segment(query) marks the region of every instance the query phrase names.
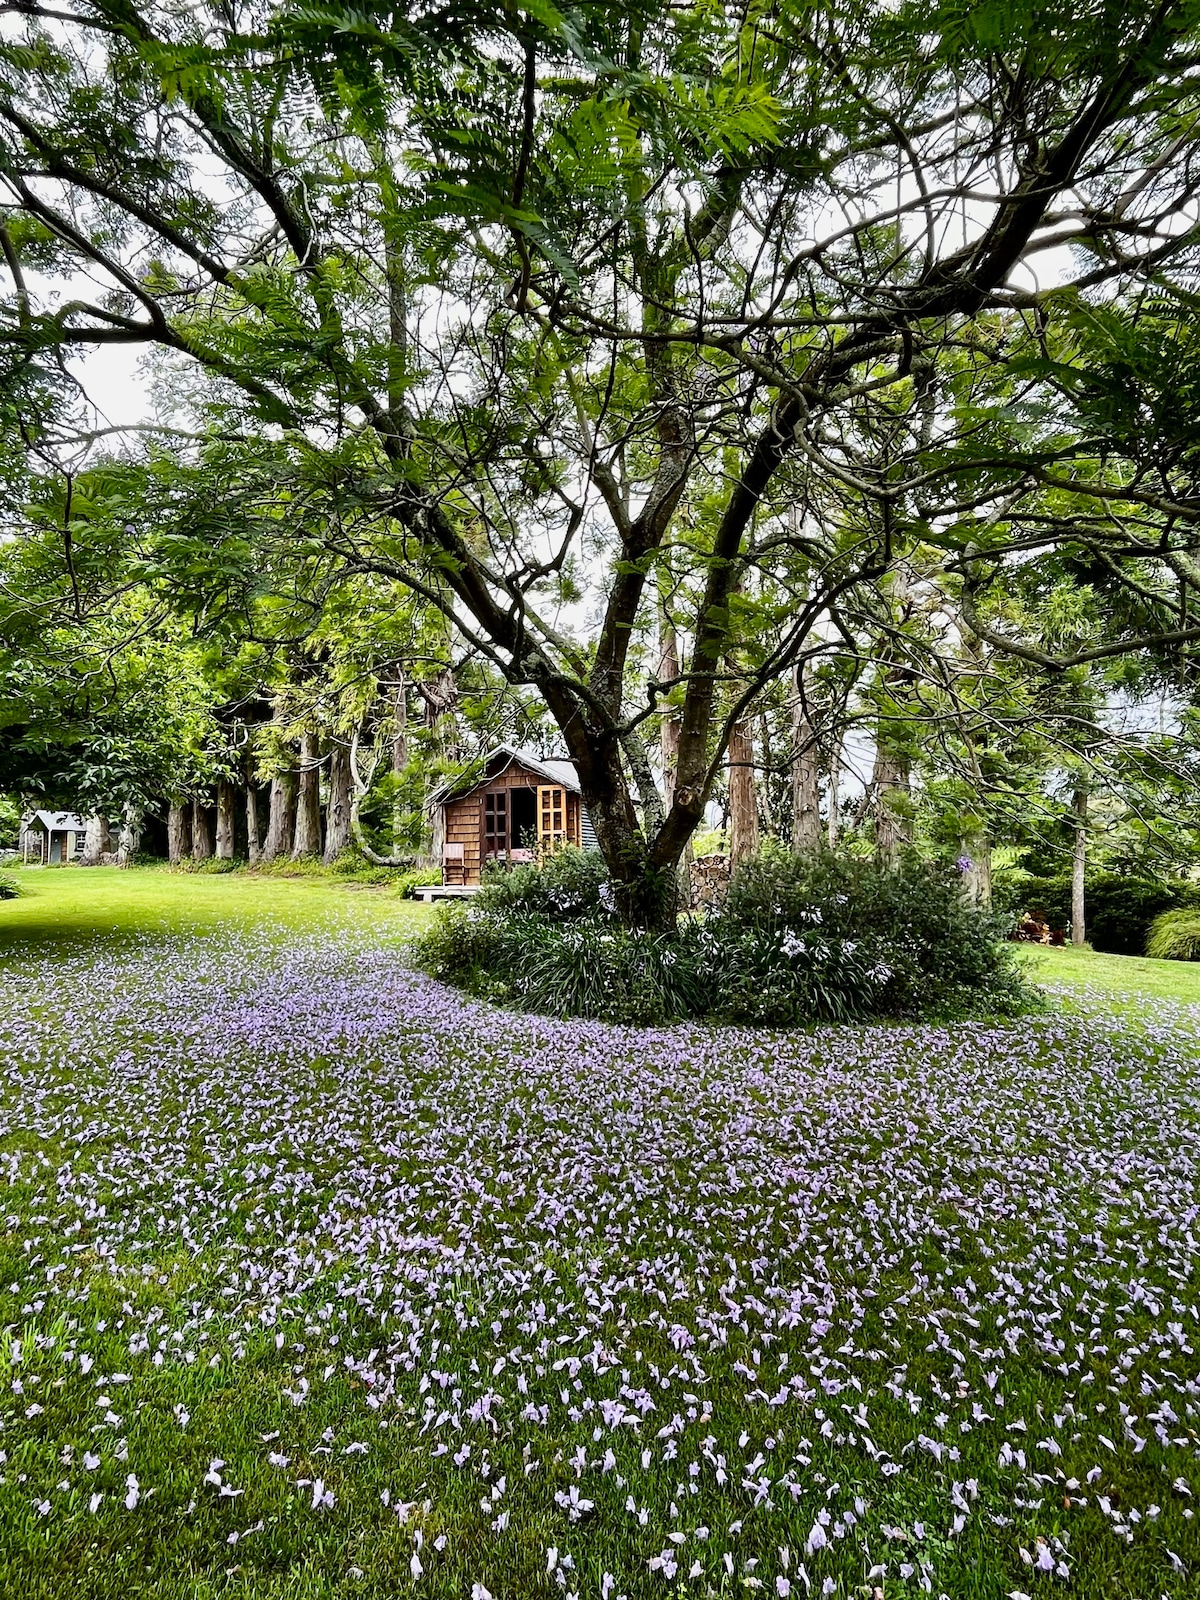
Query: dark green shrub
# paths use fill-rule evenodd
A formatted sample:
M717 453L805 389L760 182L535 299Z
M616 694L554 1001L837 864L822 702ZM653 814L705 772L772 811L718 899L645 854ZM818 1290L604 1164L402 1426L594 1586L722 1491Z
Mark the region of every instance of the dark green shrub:
M7 875L0 875L0 900L7 900L19 897L21 890L15 879Z
M1072 881L1070 874L1051 877L1033 877L1015 881L999 879L993 887L997 909L1011 913L1011 919L1014 924L1026 913L1036 916L1053 928L1067 928L1071 917Z
M441 906L414 944L419 965L434 976L474 993L501 1000L515 998L514 980L538 949L552 937L554 931L544 918L488 914L476 903L472 905L451 904Z
M1165 911L1200 903L1197 886L1182 880L1163 880L1108 873L1088 877L1085 882L1085 931L1088 942L1099 952L1127 955L1140 955L1145 952L1152 922ZM1052 927L1066 928L1071 922L1072 882L1069 874L1051 878L1034 878L1006 886L1002 900L1017 918L1026 911L1039 916Z
M577 921L531 941L512 981L513 998L528 1010L564 1017L584 1016L631 1023L667 1022L705 1015L707 978L694 930L660 935L601 923Z
M1193 907L1167 911L1154 919L1146 945L1146 954L1154 958L1190 961L1200 960L1200 910Z
M1142 955L1146 950L1152 926L1161 913L1195 903L1195 888L1186 883L1111 875L1106 875L1088 881L1085 885L1085 928L1087 939L1096 950L1115 954Z
M476 901L480 908L492 914L539 914L562 921L603 913L601 893L608 880L607 870L599 852L566 846L548 855L542 863L508 867L490 866L485 869L483 887Z

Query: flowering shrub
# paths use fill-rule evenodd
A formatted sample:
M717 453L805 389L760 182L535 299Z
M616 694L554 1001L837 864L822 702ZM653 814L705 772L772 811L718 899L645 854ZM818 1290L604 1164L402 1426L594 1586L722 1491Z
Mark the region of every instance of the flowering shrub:
M565 868L521 869L491 883L471 908L447 907L418 944L418 960L425 970L482 996L548 1015L649 1023L702 1017L780 1027L826 1020L1016 1013L1033 999L1000 935L1003 921L967 906L955 881L914 860L893 872L869 862L822 856L805 860L775 850L736 873L725 910L703 922L688 919L668 934L627 929L606 914L603 882L577 887L568 874L595 873L594 859L579 853Z
M537 913L560 921L595 914L603 910L602 893L607 882L607 871L599 852L567 845L549 854L541 863L502 868L492 866L485 869L484 886L477 903L489 912L511 914Z
M1003 941L1011 918L972 907L963 897L960 876L910 854L891 869L876 861L823 852L795 855L777 848L767 850L735 871L722 920L756 932L760 940L776 933L793 959L823 975L822 987L833 993L845 989L845 1003L857 1015L942 1016L984 1012L1011 1014L1027 1005L1032 997ZM828 1002L813 1014L838 1015Z

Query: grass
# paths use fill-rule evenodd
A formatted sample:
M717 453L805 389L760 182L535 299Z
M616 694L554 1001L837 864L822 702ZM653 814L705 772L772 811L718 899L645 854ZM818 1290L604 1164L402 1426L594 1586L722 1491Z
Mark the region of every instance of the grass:
M1035 981L1083 997L1102 998L1132 1012L1143 1011L1150 1000L1165 1000L1187 1005L1200 1005L1200 963L1109 955L1083 949L1030 946L1024 953Z
M1080 997L1084 1009L999 1027L830 1029L795 1036L697 1028L647 1032L509 1016L466 1001L405 970L395 947L424 912L390 895L321 881L68 870L21 873L25 895L0 913L0 1596L36 1600L394 1600L544 1600L831 1594L847 1600L1075 1595L1144 1600L1200 1594L1196 1220L1200 1212L1200 1098L1193 1022L1167 1000L1200 1001L1191 971L1072 952L1033 952L1041 978Z
M425 914L425 908L396 897L385 888L366 887L329 877L284 877L244 872L227 874L174 873L166 869L68 868L18 868L9 872L22 891L16 899L0 901L0 961L16 949L78 948L82 942L119 945L168 934L209 933L232 929L285 933L331 926L349 917L359 919L382 935L406 932Z

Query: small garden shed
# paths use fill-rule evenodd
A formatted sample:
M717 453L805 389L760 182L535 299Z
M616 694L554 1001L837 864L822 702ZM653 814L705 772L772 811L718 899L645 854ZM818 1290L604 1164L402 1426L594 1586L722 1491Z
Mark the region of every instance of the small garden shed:
M22 859L27 863L35 861L41 864L67 864L77 859L82 852L85 840L86 824L77 813L66 811L37 810L23 820L20 842Z
M507 746L498 746L464 777L443 785L431 796L444 883L477 886L486 863L532 861L538 852L567 842L585 848L595 846L595 835L581 798L578 780L571 761L544 758Z

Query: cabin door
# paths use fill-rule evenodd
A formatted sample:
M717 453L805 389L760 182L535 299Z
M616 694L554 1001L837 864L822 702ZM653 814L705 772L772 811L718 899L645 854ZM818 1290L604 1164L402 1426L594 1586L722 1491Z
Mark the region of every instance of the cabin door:
M502 790L484 795L484 826L483 855L485 860L505 855L509 848L508 793Z
M567 816L566 791L559 787L538 787L538 845L543 851L554 850L567 840Z

